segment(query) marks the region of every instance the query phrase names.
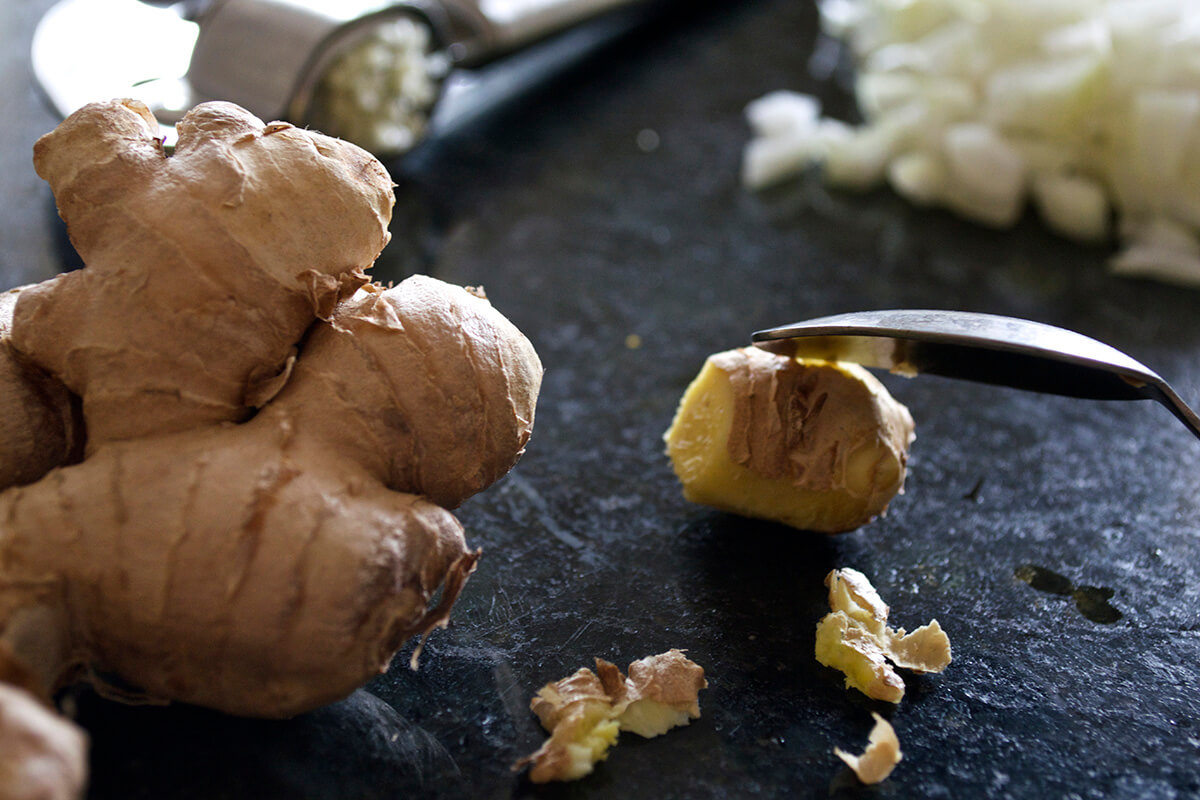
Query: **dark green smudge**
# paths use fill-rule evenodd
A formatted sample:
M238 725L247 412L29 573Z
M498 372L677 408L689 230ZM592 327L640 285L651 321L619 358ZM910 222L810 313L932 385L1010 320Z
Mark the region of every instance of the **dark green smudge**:
M1081 614L1090 621L1105 624L1115 623L1124 616L1109 603L1115 592L1107 587L1075 586L1070 579L1051 570L1028 564L1017 567L1014 571L1014 577L1039 591L1060 596L1068 596L1072 598Z

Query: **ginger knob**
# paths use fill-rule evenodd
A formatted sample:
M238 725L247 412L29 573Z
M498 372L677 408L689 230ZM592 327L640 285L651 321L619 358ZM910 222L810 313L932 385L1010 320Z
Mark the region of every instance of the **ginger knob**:
M796 528L831 533L853 530L883 513L905 482L908 446L914 438L914 423L906 407L894 399L880 382L859 365L790 358L750 347L711 355L685 393L665 438L668 454L688 500L738 514L776 521Z

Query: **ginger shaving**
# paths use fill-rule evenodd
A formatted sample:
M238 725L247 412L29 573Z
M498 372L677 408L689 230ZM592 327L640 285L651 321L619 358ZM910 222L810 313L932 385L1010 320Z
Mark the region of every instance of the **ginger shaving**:
M940 673L951 661L950 641L935 619L910 633L902 629L893 629L887 625L889 610L867 578L862 573L852 569L835 569L826 576L831 611L818 624L816 638L816 658L822 664L842 671L846 676L846 687L857 689L872 698L898 704L905 691L904 682L894 667L921 673Z
M529 778L536 783L576 780L590 774L617 741L620 731L630 731L649 739L700 717L698 693L708 685L702 668L690 660L678 648L633 662L624 676L614 664L599 658L595 659L595 671L584 667L568 677L543 687L531 701L531 707L550 736L536 752L518 761L514 768L530 767Z
M868 744L862 755L854 755L835 747L834 752L856 775L863 784L876 784L886 779L903 757L898 738L889 722L877 713L872 712L875 723L869 735Z

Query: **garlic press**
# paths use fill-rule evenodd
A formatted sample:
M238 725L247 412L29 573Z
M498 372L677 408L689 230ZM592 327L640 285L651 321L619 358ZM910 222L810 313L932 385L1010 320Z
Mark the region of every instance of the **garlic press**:
M645 0L318 0L62 0L46 13L36 29L31 52L34 74L54 108L64 116L90 101L129 96L146 102L161 123L169 146L173 140L173 125L190 107L207 100L231 100L265 120L285 120L347 139L383 156L403 153L422 139L452 72L478 68L624 6L649 5Z

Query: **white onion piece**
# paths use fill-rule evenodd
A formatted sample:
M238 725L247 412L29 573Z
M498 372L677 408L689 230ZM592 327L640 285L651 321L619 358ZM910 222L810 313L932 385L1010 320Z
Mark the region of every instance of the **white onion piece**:
M1111 233L1110 224L1111 209L1107 195L1102 186L1094 180L1083 176L1051 172L1045 172L1035 176L1032 183L1033 196L1041 217L1051 229L1067 237L1083 242L1101 242L1108 239Z
M1200 287L1200 271L1195 267L1200 261L1200 240L1196 238L1195 230L1179 225L1159 216L1140 225L1130 226L1124 249L1112 259L1111 265L1115 273L1128 276L1147 278L1185 285Z
M761 136L786 135L794 130L815 129L820 115L820 106L816 98L787 91L778 91L767 94L746 106L746 117L753 130Z
M990 126L979 123L957 123L945 129L942 147L950 171L944 203L967 218L998 227L1006 227L1014 223L1021 213L1026 189L1026 166L1023 157Z
M820 118L816 98L780 90L746 107L754 134L745 151L742 177L748 187L763 188L819 164L829 184L864 190L885 184L915 204L944 207L985 225L1009 227L1030 204L1053 231L1083 242L1119 241L1121 250L1111 263L1117 273L1200 286L1200 3L1195 0L818 0L823 30L847 43L857 62L855 94L864 122L856 125Z

